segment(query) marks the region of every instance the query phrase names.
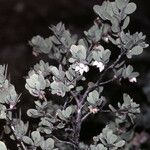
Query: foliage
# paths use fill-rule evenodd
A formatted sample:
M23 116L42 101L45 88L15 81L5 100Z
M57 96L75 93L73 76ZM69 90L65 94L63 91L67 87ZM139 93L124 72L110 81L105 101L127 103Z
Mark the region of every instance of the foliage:
M129 132L128 128L134 124L138 114L140 114L140 108L139 104L135 103L131 97L127 94L123 94L123 103L118 102L118 106L117 108L108 103L107 99L103 92L105 89L105 85L112 82L117 83L124 79L128 79L131 82L137 82L138 72L134 72L132 66L128 64L128 60L142 53L144 48L149 47L145 42L146 35L145 37L142 32L133 34L126 30L130 22L130 16L136 9L136 4L127 0L115 0L114 2L104 1L101 6L96 4L93 9L97 16L93 26L88 31L84 31L84 38L79 39L76 35L71 35L70 31L66 29L63 23L61 22L54 26L49 27L53 34L53 35L45 39L38 35L31 39L30 44L33 48L33 53L36 57L40 54L46 54L50 59L54 59L57 63L55 65L50 65L42 60L38 63L30 70L26 79L25 87L31 95L35 97L35 107L27 110L27 115L32 118L39 120L36 130L30 130L29 126L29 122L25 123L21 118L21 109L19 112L19 117L14 117L15 110L20 99L20 95L16 92L15 87L11 84L7 74L7 65L0 66L0 119L4 119L6 123L4 130L6 134L10 134L10 138L17 142L18 149L26 150L29 149L35 150L39 149L44 150L55 150L62 149L89 150L109 150L126 149L129 140L126 137L127 133L131 137L133 132ZM93 137L93 142L86 144L82 141L80 141L81 124L92 114L102 113L103 111L113 116L111 121L106 124L106 126L99 135ZM86 78L91 68L99 70L99 76L96 81L90 81ZM114 61L110 54L115 53L114 50L104 48L103 43L110 43L116 46L116 51L118 50L120 53ZM61 102L59 104L50 98L55 94ZM0 149L5 150L7 149L4 143L0 141ZM110 75L110 78L106 80L106 75L109 71ZM109 104L109 110L106 110L106 106ZM59 132L61 136L57 136Z
M0 142L0 146L1 150L7 150L5 143L4 144L1 140Z

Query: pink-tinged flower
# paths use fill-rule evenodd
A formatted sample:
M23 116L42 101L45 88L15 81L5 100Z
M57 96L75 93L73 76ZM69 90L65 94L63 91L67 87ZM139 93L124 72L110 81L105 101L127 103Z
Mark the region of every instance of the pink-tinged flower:
M137 79L134 77L128 80L133 83L133 82L137 82Z
M100 110L98 108L88 107L91 113L95 114Z
M84 72L88 72L89 71L89 67L86 65L82 63L78 63L76 67L75 66L75 71L80 73L82 76Z
M13 109L16 105L16 103L14 102L10 102L9 107L11 109Z
M105 67L103 63L102 62L94 61L93 64L93 66L95 66L100 69L99 70L101 73L103 71Z

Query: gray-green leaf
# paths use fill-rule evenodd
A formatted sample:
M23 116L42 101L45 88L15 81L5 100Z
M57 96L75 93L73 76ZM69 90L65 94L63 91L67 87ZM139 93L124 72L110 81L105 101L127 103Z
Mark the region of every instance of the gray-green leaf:
M127 14L131 14L135 11L137 7L135 3L132 2L128 4L125 10L126 15Z
M7 150L7 148L4 142L0 141L0 150Z

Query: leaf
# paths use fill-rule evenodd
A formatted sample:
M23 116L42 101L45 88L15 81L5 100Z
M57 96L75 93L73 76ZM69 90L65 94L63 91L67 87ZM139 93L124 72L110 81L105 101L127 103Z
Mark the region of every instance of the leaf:
M127 56L130 60L132 57L132 55L140 55L143 51L143 47L138 45L139 46L136 46L130 50L129 51L127 54Z
M0 150L7 150L7 148L4 142L0 141Z
M78 48L79 48L77 53L77 57L81 59L81 60L85 60L86 58L86 53L87 51L85 47L81 45L79 45Z
M65 124L61 122L61 124L60 122L57 126L57 128L61 129L65 127Z
M68 107L64 110L63 109L62 114L65 116L63 117L69 118L72 112L72 107L70 106Z
M46 126L50 128L53 128L53 126L50 121L51 120L47 120L49 119L45 117L43 118L41 118L41 123L40 121L39 126Z
M112 3L112 7L114 14L118 15L119 13L119 9L116 3L117 2L112 2L111 5Z
M96 104L96 103L99 99L99 93L95 90L91 92L90 92L87 98L87 101L91 104Z
M88 48L88 41L87 43L86 39L82 38L84 39L80 39L78 42L79 45L82 45L86 48Z
M93 8L94 12L99 15L101 15L100 10L101 10L101 6L97 5L96 4Z
M107 150L106 146L105 148L103 144L99 144L97 145L90 145L90 150Z
M36 118L40 117L38 111L35 109L30 109L27 111L27 115L30 117Z
M114 144L116 141L118 137L114 134L113 135L111 131L110 130L107 134L107 140L108 144Z
M133 67L131 65L128 65L127 69L126 67L126 77L130 76L130 75L133 71Z
M5 134L10 134L11 132L11 130L9 126L7 124L6 126L5 124L4 129Z
M41 145L40 145L42 149L42 150L55 150L55 149L53 149L54 148L54 140L52 138L48 138L47 140L41 142ZM58 150L56 149L56 150Z
M77 92L79 92L83 90L84 89L83 86L77 86L76 89Z
M70 86L65 85L64 83L59 81L60 82L55 81L53 82L52 82L50 86L52 91L50 92L53 94L58 94L56 95L64 97L66 93L67 92L71 89Z
M38 35L34 37L33 37L30 43L34 48L35 50L36 51L40 53L43 53L48 54L50 51L52 47L52 43L51 38L47 38L45 39Z
M115 33L120 31L119 22L117 18L113 18L111 19L112 27L111 28L114 33L115 31Z
M6 106L1 104L0 105L0 119L6 119Z
M54 148L54 140L50 138L49 138L44 142L46 142L46 146L48 150L50 150Z
M123 24L122 28L123 30L127 28L130 22L130 18L131 17L127 16L124 21Z
M102 58L105 63L107 63L109 60L111 55L111 51L107 49L106 49L103 54L103 58Z
M59 109L58 108L57 113L58 117L62 120L66 121L66 119L63 115L61 110Z
M120 9L123 9L125 2L125 0L117 0L115 1L118 8L118 9L122 10Z
M113 8L111 4L111 2L108 2L107 6L106 11L110 16L111 17L115 16L114 15Z
M100 144L99 144L97 146L98 150L107 150L106 146L105 148L104 145Z
M51 70L51 71L54 76L59 77L59 73L60 74L58 69L54 66L52 66L50 70Z
M131 14L135 11L137 7L135 3L131 2L132 3L129 3L125 9L125 13L127 14Z
M23 136L22 141L23 139L23 142L29 145L34 145L33 141L32 140L32 139L27 136Z
M77 45L72 45L70 50L73 57L73 58L77 59L84 60L86 59L86 55L87 51L85 47L83 45L79 45L75 46Z
M40 133L38 132L40 131L33 131L31 134L31 136L35 144L35 146L39 146L42 138L41 137Z
M125 145L125 141L123 140L120 141L115 144L116 147L121 147Z
M134 49L133 47L131 51L133 55L140 55L143 51L143 47L139 46L135 46Z
M43 60L39 60L41 61L35 65L34 64L33 70L34 68L35 72L42 72L43 76L45 77L49 75L50 74L50 70L51 66L50 68L49 63L45 63Z

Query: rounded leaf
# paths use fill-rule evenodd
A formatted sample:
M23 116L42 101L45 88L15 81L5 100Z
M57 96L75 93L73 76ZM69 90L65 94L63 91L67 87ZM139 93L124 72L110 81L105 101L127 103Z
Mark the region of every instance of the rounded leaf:
M32 140L32 139L27 136L23 136L22 141L23 139L23 142L29 145L33 145L34 144Z
M131 2L133 3L129 3L126 8L125 11L126 14L131 14L135 11L137 7L135 3Z
M116 147L123 147L125 145L125 141L123 140L120 141L115 144Z
M130 22L130 18L131 17L127 16L124 21L123 24L122 28L123 30L127 28Z
M39 114L37 110L35 109L30 109L27 111L27 115L30 117L37 118L39 117Z
M143 47L139 46L135 46L131 51L133 55L140 55L143 51Z
M0 150L7 150L7 148L4 142L0 141Z

